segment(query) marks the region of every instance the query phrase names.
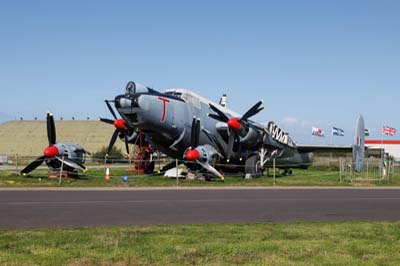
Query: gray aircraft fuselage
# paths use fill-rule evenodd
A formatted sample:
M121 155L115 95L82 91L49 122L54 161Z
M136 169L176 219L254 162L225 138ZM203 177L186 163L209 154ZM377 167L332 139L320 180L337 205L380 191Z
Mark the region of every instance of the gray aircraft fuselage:
M115 106L120 114L131 128L136 128L141 131L156 149L173 158L182 159L190 144L191 129L193 116L201 121L201 131L199 143L202 145L210 145L216 148L221 154L225 155L227 147L227 126L207 116L211 111L209 105L210 103L217 106L222 111L231 117L238 117L239 115L230 110L219 105L190 91L182 89L172 90L161 93L145 87L139 87L133 92L128 91L124 94L120 95L115 98ZM257 153L261 145L274 148L281 147L280 153L276 160L277 167L282 168L306 168L312 163L313 155L311 152L299 153L294 143L290 146L283 144L276 140L267 133L265 126L255 122L249 121L249 126L252 131L251 138L247 141L241 143L241 149L233 153L228 164L237 165L243 165L245 160L252 154ZM221 160L217 163L227 164L227 160ZM267 166L272 166L272 162L268 162Z

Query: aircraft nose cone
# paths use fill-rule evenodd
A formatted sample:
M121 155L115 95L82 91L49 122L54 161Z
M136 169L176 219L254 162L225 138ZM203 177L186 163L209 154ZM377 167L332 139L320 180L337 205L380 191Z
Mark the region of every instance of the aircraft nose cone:
M195 161L199 159L200 158L200 154L198 150L196 149L191 149L187 151L185 155L186 159L190 161Z
M119 119L114 121L114 126L118 129L122 131L127 129L127 128L125 124L125 120L123 119Z
M44 155L46 158L50 158L55 156L59 154L59 151L57 147L55 146L51 146L47 147L44 151Z
M239 118L231 118L230 120L229 118L228 124L229 128L230 128L235 131L239 131L241 128L241 124L239 120Z

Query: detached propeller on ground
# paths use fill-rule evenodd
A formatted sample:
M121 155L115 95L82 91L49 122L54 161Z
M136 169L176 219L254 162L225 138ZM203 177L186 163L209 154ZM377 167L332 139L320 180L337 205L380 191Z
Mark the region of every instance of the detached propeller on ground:
M107 154L110 154L118 136L121 135L124 137L125 146L127 154L129 154L128 137L128 128L126 124L126 121L122 118L118 119L111 105L108 100L104 100L108 108L114 119L114 120L109 119L105 118L100 118L100 122L101 121L105 123L114 125L115 129L115 130L112 136L108 147Z
M261 100L252 107L240 118L236 117L230 118L223 112L218 108L212 104L209 104L210 108L216 113L208 116L221 122L227 123L229 136L227 154L226 154L228 161L232 155L235 139L239 138L239 134L243 129L247 127L248 119L252 117L257 114L265 108L260 106L263 104L263 101Z
M21 174L25 175L31 172L41 165L45 160L50 160L55 159L75 169L83 171L86 169L84 166L71 160L71 159L63 157L63 158L58 157L60 154L60 152L56 145L56 133L54 119L53 115L51 113L47 113L47 134L49 146L44 149L44 155L39 157L32 162L24 168L21 172Z

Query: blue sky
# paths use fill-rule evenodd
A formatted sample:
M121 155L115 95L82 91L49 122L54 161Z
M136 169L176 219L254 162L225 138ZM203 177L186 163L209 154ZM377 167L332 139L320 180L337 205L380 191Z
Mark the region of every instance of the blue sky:
M259 122L274 121L290 132L291 136L298 142L330 143L330 138L310 140L311 126L319 126L328 131L332 125L343 128L347 137L334 139L337 144L351 143L356 116L362 113L373 138L381 138L380 131L383 123L400 129L399 103L400 97L400 1L287 1L181 1L0 1L0 91L0 122L22 116L26 119L45 116L46 110L51 110L56 116L84 118L109 115L103 100L122 93L127 82L133 80L160 90L175 87L189 88L216 101L225 92L229 97L229 108L241 113L260 99L265 99L266 110L255 118Z

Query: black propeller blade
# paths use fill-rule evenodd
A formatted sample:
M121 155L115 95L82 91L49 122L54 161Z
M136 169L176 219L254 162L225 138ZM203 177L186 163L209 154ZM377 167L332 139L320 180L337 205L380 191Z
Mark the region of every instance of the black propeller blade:
M263 101L261 100L248 110L240 119L240 121L245 121L249 118L255 115L264 109L263 106L261 109L260 107L263 103Z
M232 133L234 134L230 134L228 141L227 154L226 153L227 159L228 160L230 160L231 157L233 152L233 148L235 143L235 140L237 136L236 137L236 133Z
M219 118L215 118L218 120L222 122L227 122L229 121L229 117L223 112L218 109L218 108L211 104L209 104L210 108L215 112L217 113ZM217 116L213 115L212 117L214 118ZM211 114L210 115L211 117Z
M229 135L227 146L226 156L228 161L230 159L234 150L235 144L238 143L239 136L238 131L242 129L244 126L243 122L247 122L248 119L257 114L265 108L260 106L263 104L263 101L261 100L245 112L245 113L240 119L236 118L230 118L223 112L219 110L215 105L209 104L210 108L217 114L209 114L208 116L218 121L228 123L229 126L228 131L228 137Z
M196 126L195 133L196 131L195 140L195 147L197 147L199 145L200 133L201 128L200 121L198 118L196 121Z
M193 118L192 122L191 131L191 143L190 141L191 145L190 143L191 148L195 148L196 147L195 144L195 138L196 138L195 134L196 122L196 118Z
M108 108L115 120L117 120L117 117L115 113L108 100L105 100L106 104Z
M112 149L116 141L119 134L119 130L117 129L116 129L113 134L111 139L109 145L107 152L108 155L111 154Z
M105 118L100 118L99 120L105 123L110 124L114 124L114 120L109 119Z
M116 120L113 120L105 118L100 118L99 120L105 123L115 125L116 129L113 134L109 144L107 154L110 154L114 145L119 134L124 138L125 146L127 154L131 153L130 152L129 149L127 131L127 126L124 119L118 119L115 112L112 107L109 101L105 99L105 102L110 112L114 118Z
M29 173L34 170L42 164L46 158L45 156L42 156L38 158L25 167L21 172L21 174L25 175Z
M218 115L214 114L208 114L208 116L212 118L221 122L227 123L226 122L228 121L224 121L226 120L222 118Z
M126 134L124 134L124 139L126 151L129 156L129 154L130 152L128 142L128 138Z
M50 146L54 145L56 142L56 133L54 119L53 115L51 113L47 113L47 133L49 145Z
M200 120L193 118L192 122L191 133L191 147L192 149L196 148L199 144L200 130Z

